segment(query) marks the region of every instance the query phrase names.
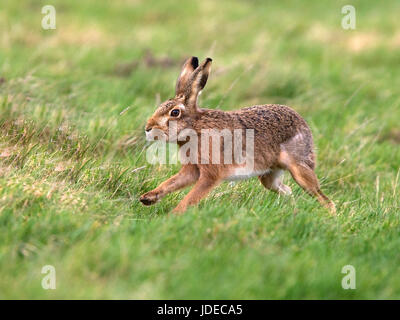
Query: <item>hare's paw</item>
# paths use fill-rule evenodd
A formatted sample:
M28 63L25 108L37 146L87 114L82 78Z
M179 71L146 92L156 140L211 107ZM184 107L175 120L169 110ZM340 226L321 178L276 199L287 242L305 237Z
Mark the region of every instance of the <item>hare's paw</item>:
M326 206L327 206L327 207L329 211L332 215L336 215L336 207L333 201L329 201Z
M278 193L283 195L288 196L292 194L292 191L290 187L286 185L282 184L281 184L278 189Z
M139 200L144 205L148 206L153 204L157 202L158 200L158 194L151 191L142 195Z

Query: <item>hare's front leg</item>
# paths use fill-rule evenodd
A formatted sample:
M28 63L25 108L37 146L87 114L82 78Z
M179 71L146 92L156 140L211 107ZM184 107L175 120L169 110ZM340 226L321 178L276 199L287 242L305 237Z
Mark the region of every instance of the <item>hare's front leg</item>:
M169 193L176 191L190 185L194 183L198 180L199 176L199 172L198 168L194 165L188 164L189 165L184 165L178 173L162 183L156 188L144 194L140 197L140 201L145 205L151 205L155 203L163 197Z
M203 198L218 184L218 180L212 177L205 175L200 174L200 176L198 180L192 189L181 201L173 211L173 213L181 213L185 212L188 206L191 206L196 204Z

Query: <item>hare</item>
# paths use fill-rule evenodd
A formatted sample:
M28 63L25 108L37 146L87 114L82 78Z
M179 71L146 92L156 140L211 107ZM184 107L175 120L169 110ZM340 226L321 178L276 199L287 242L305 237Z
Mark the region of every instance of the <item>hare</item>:
M284 170L288 170L296 182L307 192L333 213L335 213L335 205L320 189L318 180L314 172L315 166L315 158L312 135L309 127L303 118L296 112L287 106L274 104L264 105L258 105L234 111L225 111L200 108L197 104L198 97L201 91L205 86L209 75L212 62L212 58L207 58L199 65L198 57L190 57L184 64L180 75L177 79L175 97L161 104L147 122L145 128L146 138L150 140L154 139L153 131L158 130L164 132L167 142L173 142L170 131L170 124L174 122L178 135L185 130L190 129L200 136L204 130L246 131L253 130L253 165L249 167L237 162L212 163L203 160L204 156L199 153L207 140L199 139L198 154L194 158L198 161L193 161L183 164L179 172L154 189L142 195L139 200L145 205L152 205L166 195L193 184L193 188L176 207L172 212L177 213L183 213L188 207L196 204L221 182L225 180L242 179L257 176L264 187L280 194L291 195L291 188L283 183L281 177ZM228 147L224 142L217 150L222 156ZM185 141L176 141L182 151ZM212 147L205 153L210 155ZM246 135L246 141L243 145L248 144Z

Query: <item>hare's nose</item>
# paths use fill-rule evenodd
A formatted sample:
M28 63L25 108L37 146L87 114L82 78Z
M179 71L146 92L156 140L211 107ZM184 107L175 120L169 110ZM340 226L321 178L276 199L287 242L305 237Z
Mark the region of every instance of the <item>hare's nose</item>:
M148 126L146 126L145 129L146 132L148 132L152 130L152 127Z

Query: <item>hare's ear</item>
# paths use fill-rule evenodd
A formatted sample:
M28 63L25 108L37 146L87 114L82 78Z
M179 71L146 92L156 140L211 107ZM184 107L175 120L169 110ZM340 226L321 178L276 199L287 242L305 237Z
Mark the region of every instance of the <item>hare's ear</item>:
M190 108L196 108L197 98L201 90L205 87L210 71L212 62L212 58L206 58L200 66L193 72L191 77L185 89L184 93L186 105Z
M188 59L187 59L184 64L180 75L177 80L176 87L176 96L180 96L184 94L184 91L187 84L193 72L198 66L198 58L196 57L192 57Z

